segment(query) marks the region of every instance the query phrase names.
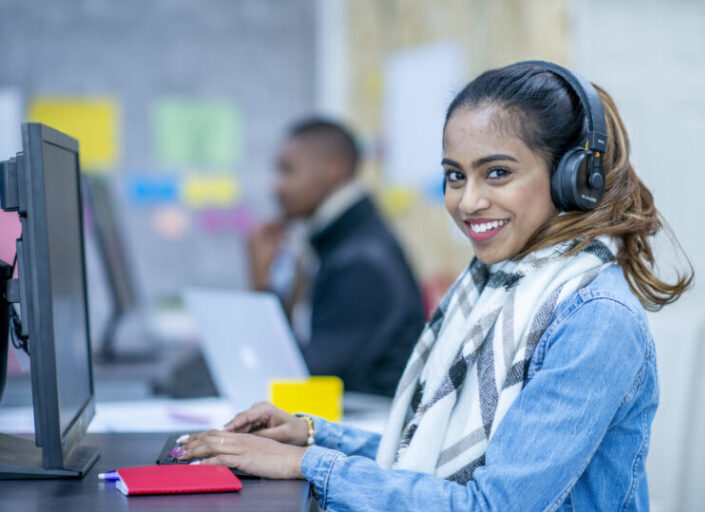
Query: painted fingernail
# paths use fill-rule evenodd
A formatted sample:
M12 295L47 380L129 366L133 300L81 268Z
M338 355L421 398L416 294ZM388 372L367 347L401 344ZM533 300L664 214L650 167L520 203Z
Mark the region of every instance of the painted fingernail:
M172 457L176 457L176 454L179 449L180 448L176 447L174 448L168 452L168 455Z
M191 437L187 434L185 434L181 436L175 441L179 444L182 444L188 441L189 437Z
M186 453L186 450L181 449L177 449L172 457L177 458L181 457L182 456Z
M199 460L195 460L197 461L194 461L188 464L191 465L200 465L201 463L201 461Z

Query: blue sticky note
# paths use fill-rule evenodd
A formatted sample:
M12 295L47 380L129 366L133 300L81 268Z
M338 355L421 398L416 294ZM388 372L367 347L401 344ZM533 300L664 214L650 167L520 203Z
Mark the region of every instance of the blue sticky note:
M437 179L439 180L434 180L425 187L425 196L429 199L435 202L444 202L445 195L443 188L443 182L442 178Z
M145 175L135 176L130 179L128 185L128 196L131 202L140 206L149 206L178 203L179 199L179 183L176 176L160 174L158 175Z

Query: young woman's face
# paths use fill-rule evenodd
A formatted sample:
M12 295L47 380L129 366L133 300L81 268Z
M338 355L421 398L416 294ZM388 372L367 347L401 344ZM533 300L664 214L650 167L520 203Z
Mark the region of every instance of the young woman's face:
M453 113L446 125L443 140L444 157L442 163L447 182L445 196L446 207L458 226L470 239L476 255L483 263L492 264L511 258L521 251L532 236L558 212L551 201L549 169L541 155L531 150L522 140L515 136L505 120L509 114L490 107L475 109L461 108Z

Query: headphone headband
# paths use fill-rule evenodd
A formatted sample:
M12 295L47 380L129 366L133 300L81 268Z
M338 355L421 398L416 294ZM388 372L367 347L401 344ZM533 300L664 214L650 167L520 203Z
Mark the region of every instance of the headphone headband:
M600 98L597 92L590 82L579 75L563 67L551 62L536 60L523 62L525 63L553 73L563 79L578 96L585 110L588 123L588 134L587 149L598 152L601 154L605 152L607 135L603 106Z

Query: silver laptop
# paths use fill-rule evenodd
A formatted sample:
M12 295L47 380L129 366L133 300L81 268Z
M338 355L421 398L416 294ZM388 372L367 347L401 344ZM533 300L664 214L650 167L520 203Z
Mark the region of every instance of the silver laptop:
M201 348L215 384L221 396L227 397L236 409L242 410L249 407L255 402L268 399L268 387L271 379L295 379L308 377L309 373L296 341L293 336L278 298L270 293L214 288L199 288L186 288L183 296L187 309L195 321L200 337Z

